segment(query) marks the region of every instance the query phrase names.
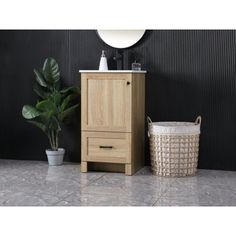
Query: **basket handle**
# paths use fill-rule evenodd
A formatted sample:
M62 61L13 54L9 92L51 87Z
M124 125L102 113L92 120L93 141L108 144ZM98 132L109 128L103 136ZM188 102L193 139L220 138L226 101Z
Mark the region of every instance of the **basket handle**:
M148 115L147 118L147 123L151 125L152 125L152 121L150 117Z
M198 123L201 127L201 123L202 119L201 116L198 116L195 121L195 124L198 125Z
M147 121L148 125L152 125L152 121L150 117L148 115L147 117ZM147 135L148 133L148 137L150 137L150 132L148 130Z

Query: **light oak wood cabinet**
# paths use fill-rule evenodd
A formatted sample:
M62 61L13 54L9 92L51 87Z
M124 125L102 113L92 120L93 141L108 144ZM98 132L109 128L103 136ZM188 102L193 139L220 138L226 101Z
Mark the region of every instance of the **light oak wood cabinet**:
M81 148L82 152L81 165L81 171L86 172L90 169L110 171L124 171L126 175L131 175L144 165L144 139L145 117L145 71L138 72L126 71L109 71L105 72L95 71L81 71L81 98L82 102L81 113Z

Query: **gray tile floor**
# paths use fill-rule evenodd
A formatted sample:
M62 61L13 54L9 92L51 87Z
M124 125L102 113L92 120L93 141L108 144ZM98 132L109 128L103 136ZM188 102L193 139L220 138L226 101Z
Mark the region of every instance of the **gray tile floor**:
M0 160L0 205L3 206L236 206L236 172L208 170L199 170L198 175L194 177L176 178L165 178L152 175L149 167L143 168L133 176L126 176L121 173L108 173L100 172L80 173L80 165L69 163L55 167L48 167L47 162L33 161Z

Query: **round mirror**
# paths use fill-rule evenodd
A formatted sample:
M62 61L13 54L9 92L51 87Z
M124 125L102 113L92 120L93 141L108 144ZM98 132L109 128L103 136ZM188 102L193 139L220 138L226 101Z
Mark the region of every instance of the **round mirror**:
M132 46L138 42L141 39L145 32L145 30L97 30L98 34L103 41L110 46L116 48L127 48Z

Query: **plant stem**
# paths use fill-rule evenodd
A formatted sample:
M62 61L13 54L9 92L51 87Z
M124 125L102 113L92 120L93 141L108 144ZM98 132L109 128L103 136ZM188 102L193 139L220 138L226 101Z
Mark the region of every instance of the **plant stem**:
M50 143L51 148L53 149L52 139L50 135L50 134L49 132L48 136Z
M56 130L55 135L56 145L56 149L58 149L58 132Z
M55 143L54 131L53 130L51 131L52 137L53 148L51 149L56 150Z

